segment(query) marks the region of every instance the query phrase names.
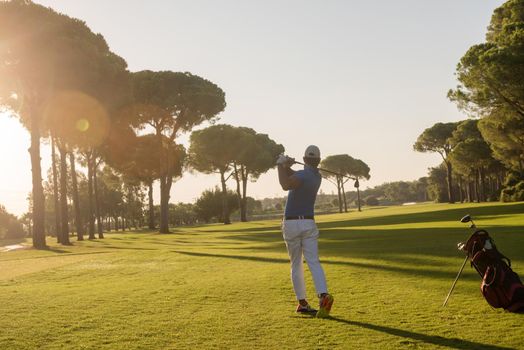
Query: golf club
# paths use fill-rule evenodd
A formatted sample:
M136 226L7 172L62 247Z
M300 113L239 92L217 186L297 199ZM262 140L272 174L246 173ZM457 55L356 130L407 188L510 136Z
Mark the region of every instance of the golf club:
M448 293L442 306L445 307L452 293L461 274L465 266L468 259L468 256L466 256L458 273L453 283L449 292Z
M356 181L357 179L357 178L347 175L342 174L340 173L325 169L321 168L318 168L318 170L329 173L342 177L345 177ZM294 164L307 165L303 163L298 161L294 160Z
M442 306L445 307L459 279L469 257L466 254L466 256L458 273L453 283L449 292L448 293ZM460 220L462 223L466 223L471 222L471 224L470 228L472 229L476 228L476 225L475 225L473 220L469 214L465 216ZM461 251L464 245L463 243L459 243L458 247Z

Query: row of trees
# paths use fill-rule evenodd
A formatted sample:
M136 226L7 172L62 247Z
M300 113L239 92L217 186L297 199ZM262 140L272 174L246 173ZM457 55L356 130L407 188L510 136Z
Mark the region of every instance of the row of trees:
M192 169L208 174L217 173L220 177L220 182L223 195L222 202L222 221L226 224L230 223L230 215L231 211L226 181L231 178L236 182L237 205L240 210L241 221L247 221L247 187L249 181L255 181L259 176L275 166L275 161L279 154L284 153L284 147L272 140L265 134L256 133L253 129L242 127L236 127L225 124L211 126L202 130L195 131L190 135L189 158L189 164Z
M126 176L140 182L155 179L160 180L161 198L160 232L168 232L168 207L171 185L181 166L184 152L176 142L177 136L206 121L213 121L225 107L225 94L218 86L202 78L189 73L144 71L135 73L128 72L125 60L110 51L108 46L101 34L95 34L82 22L26 0L15 0L0 3L0 105L17 116L31 134L30 150L33 188L31 199L33 246L45 249L45 199L41 173L40 145L43 138L49 140L58 151L53 157L53 189L56 207L59 242L69 244L69 215L67 178L73 178L70 189L73 193L74 221L77 225L78 239L82 239L82 219L86 220L89 237L93 237L97 224L99 235L102 226L99 188L97 184L98 170L104 162ZM87 168L87 217L83 218L79 210L77 174L74 169L77 161ZM155 166L144 170L138 159L141 151L159 158ZM139 146L151 146L154 139L157 152L138 150ZM135 130L151 134L147 140L137 136Z
M150 192L148 187L117 172L109 166L105 166L96 172L98 197L95 202L97 217L96 231L101 232L99 238L103 238L103 232L110 231L127 230L133 228L141 228L150 224L149 220L153 217L154 222L160 215L161 208L157 205L147 205L146 192ZM168 226L188 225L205 222L223 221L222 212L222 191L217 188L204 191L194 204L182 203L168 205ZM77 171L76 174L78 190L78 199L74 199L72 194L73 176L68 177L66 186L69 194L67 200L68 212L75 212L74 206L78 203L79 215L70 216L68 220L69 227L75 229L79 239L83 239L81 232L85 232L85 225L89 220L89 193L87 177L83 172ZM54 189L52 168L48 173L48 178L44 183L44 194L46 198L45 227L47 233L59 233L62 221L57 219L61 214L61 207L56 204L55 192L59 194L61 189ZM262 212L261 202L247 196L246 201L246 215L252 215L255 211ZM4 226L5 236L13 236L13 228L21 228L16 217L10 215ZM239 209L237 193L228 190L228 205L231 212ZM57 238L60 242L61 237L57 234ZM94 234L89 239L96 238ZM4 223L0 218L0 224ZM19 229L18 234L23 231Z
M226 182L229 178L236 180L236 196L242 222L247 220L247 183L274 166L274 158L285 149L265 135L248 128L217 125L192 133L189 151L176 142L180 135L203 123L216 121L226 105L224 92L212 82L186 72L154 71L128 72L125 60L111 52L102 35L94 33L82 22L26 0L14 0L0 3L0 107L17 117L31 133L31 157L33 189L31 195L31 209L33 244L36 248L46 248L45 231L52 229L60 243L69 244L70 229L74 226L78 240L82 240L85 232L91 240L97 234L102 239L104 228L126 227L128 217L131 221L141 209L143 185L148 188L148 226L155 229L157 223L153 201L153 183L158 180L160 187L159 231L169 233L171 186L187 168L207 173L217 172L221 175L223 221L228 224L230 212ZM40 147L42 140L51 143L52 164L47 183L42 183ZM46 222L45 212L53 212L52 222ZM79 166L86 169L86 174L76 170Z
M429 180L434 184L441 183L444 170L446 181L446 191L439 193L438 200L453 202L457 200L480 201L500 199L506 201L524 200L524 6L524 0L510 0L495 10L488 28L485 42L471 47L461 59L457 67L457 77L460 84L448 93L448 97L473 119L455 123L438 123L424 131L414 144L414 149L423 152L437 152L442 156L443 162L441 166L430 169Z

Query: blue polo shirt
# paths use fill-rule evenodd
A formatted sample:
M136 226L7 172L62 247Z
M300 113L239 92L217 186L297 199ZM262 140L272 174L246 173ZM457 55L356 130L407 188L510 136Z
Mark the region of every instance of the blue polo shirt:
M314 206L317 193L321 183L321 176L317 168L314 168L306 165L303 170L299 170L293 174L301 180L301 184L297 189L293 189L289 191L285 209L285 216L314 216Z

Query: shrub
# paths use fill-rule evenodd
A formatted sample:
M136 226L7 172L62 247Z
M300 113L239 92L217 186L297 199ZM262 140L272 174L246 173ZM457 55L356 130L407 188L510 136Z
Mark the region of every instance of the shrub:
M379 204L379 200L374 196L369 196L365 198L365 204L368 206L378 206Z

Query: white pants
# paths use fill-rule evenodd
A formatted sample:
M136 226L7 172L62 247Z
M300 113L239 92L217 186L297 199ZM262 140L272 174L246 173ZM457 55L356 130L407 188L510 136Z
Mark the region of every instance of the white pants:
M290 259L291 267L291 278L295 294L298 300L306 299L306 291L304 278L303 261L304 256L313 278L317 294L327 293L327 288L325 275L320 263L318 255L318 238L319 232L314 220L308 219L301 220L284 220L282 224L283 235L287 248Z

